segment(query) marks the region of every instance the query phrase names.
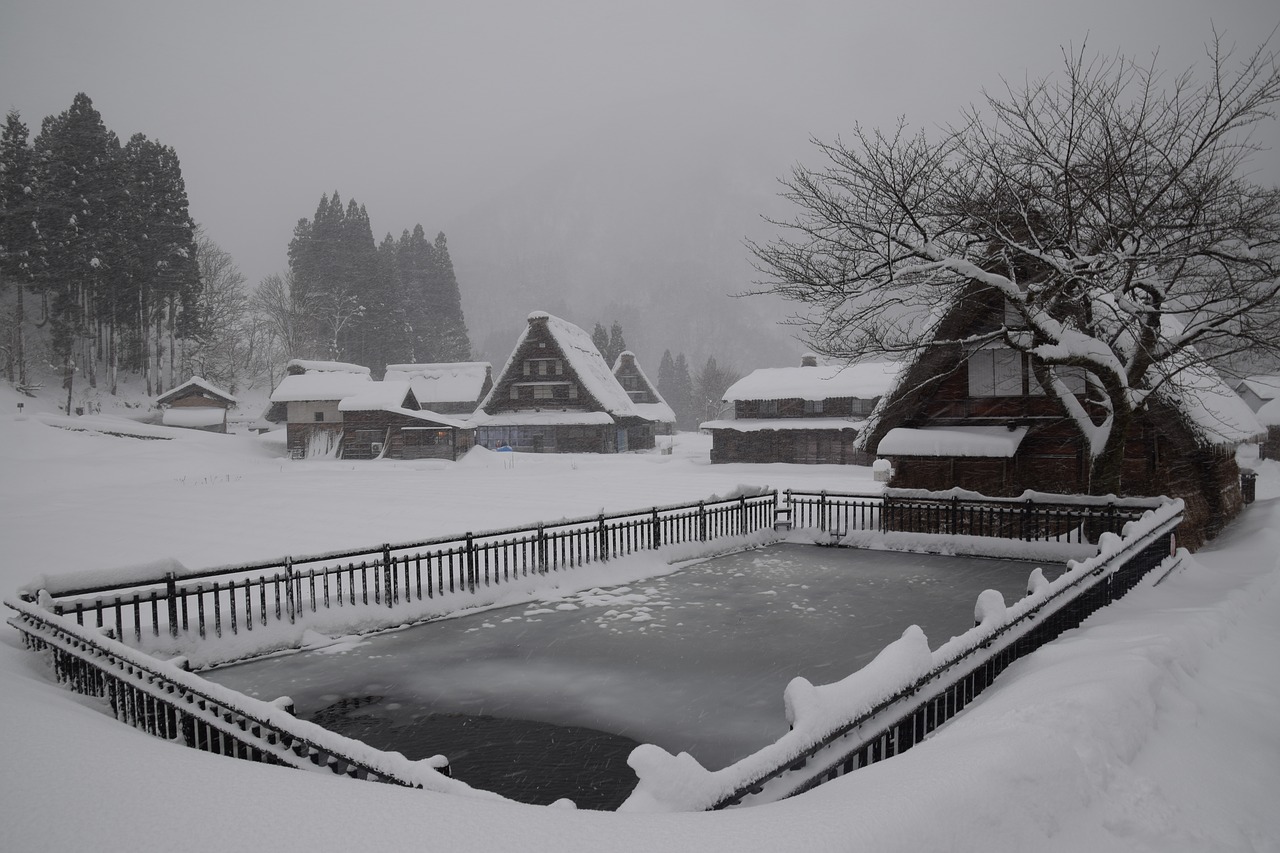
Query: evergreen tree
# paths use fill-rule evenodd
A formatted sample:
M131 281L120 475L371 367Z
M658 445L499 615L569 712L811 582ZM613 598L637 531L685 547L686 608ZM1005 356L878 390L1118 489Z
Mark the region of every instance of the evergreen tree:
M672 396L668 397L664 396L676 415L678 428L688 430L696 430L700 421L694 403L694 390L686 358L682 352L677 355L673 367Z
M668 348L662 355L657 376L657 390L660 396L670 404L670 395L674 393L675 369L674 360Z
M628 349L624 339L621 324L615 320L612 324L609 337L606 361L611 367L615 364L620 354Z
M439 232L434 244L432 276L429 281L427 307L432 323L433 352L431 360L444 362L469 360L471 356L471 347L462 309L460 291L444 233Z
M434 247L426 238L424 230L420 224L415 226L412 232L404 231L396 247L395 260L396 281L407 329L407 359L411 362L430 363L433 350L432 325L427 290L433 276L434 258Z
M72 391L77 364L86 370L91 384L97 383L94 369L99 339L95 334L103 293L111 289L125 272L122 254L129 234L119 220L126 208L124 183L120 175L120 143L115 134L107 129L88 96L80 92L66 112L45 118L34 149L41 190L37 223L46 241L48 263L44 270L53 352L62 365L67 411L71 411Z
M26 291L32 286L41 263L41 234L37 222L37 187L33 152L28 143L29 130L16 111L10 111L0 134L0 293L11 287L16 291L13 314L9 322L6 367L8 381L22 387L28 384L25 326Z
M607 331L601 323L596 322L591 335L592 341L602 358L612 366L612 362L610 362L608 357L609 347L609 335Z

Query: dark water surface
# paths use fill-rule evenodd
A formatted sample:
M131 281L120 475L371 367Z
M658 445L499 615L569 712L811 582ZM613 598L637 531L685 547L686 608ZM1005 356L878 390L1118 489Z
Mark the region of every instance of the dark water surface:
M206 677L260 698L293 697L299 715L376 746L400 751L413 759L446 754L458 779L526 802L545 803L566 796L586 808L614 808L636 782L624 759L637 742L652 742L672 752L687 751L710 769L721 768L786 733L782 690L795 675L819 684L839 680L862 666L911 624L921 625L934 648L973 625L973 606L980 591L997 588L1010 603L1022 595L1033 564L1021 561L962 558L785 544L717 559L629 586L573 594L560 599L466 615L317 650L242 664L207 673Z

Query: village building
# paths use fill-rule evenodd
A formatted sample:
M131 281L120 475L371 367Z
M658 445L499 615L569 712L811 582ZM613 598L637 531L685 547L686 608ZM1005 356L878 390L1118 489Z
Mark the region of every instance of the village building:
M1254 412L1258 412L1263 406L1275 399L1280 399L1280 374L1253 375L1239 381L1234 387L1236 392L1249 406Z
M358 392L341 400L337 406L342 416L342 437L340 453L342 459L434 459L457 460L474 445L474 430L461 421L439 413L422 410L408 380L384 380L380 382L369 382Z
M587 452L608 453L654 448L654 426L634 406L626 390L621 386L586 332L565 320L539 311L531 313L509 360L471 422L476 426L476 442L491 449L507 448L530 452Z
M270 399L273 408L280 405L285 407L287 449L292 458L339 458L343 436L343 414L339 408L341 401L367 389L373 382L368 367L338 362L294 359L287 364L285 376L272 392Z
M815 356L806 355L800 367L759 369L740 380L724 392L724 402L732 405L732 417L700 424L712 437L711 462L716 463L739 462L813 464L869 464L873 459L857 448L857 438L873 408L892 383L897 365L881 362L847 365L819 365Z
M1018 495L1027 490L1063 493L1088 493L1090 460L1082 435L1058 399L1043 392L1030 356L997 343L966 349L957 344L937 346L905 365L894 387L881 401L861 439L860 447L892 463L891 487L938 490L958 487L994 496ZM1209 366L1187 359L1180 372L1158 384L1130 428L1124 454L1122 481L1124 495L1169 495L1186 501L1186 519L1178 535L1190 548L1213 536L1241 509L1240 471L1234 456L1239 444L1259 439L1262 429L1252 412ZM938 340L955 341L997 330L1009 318L992 292L975 287L941 315L934 334ZM1086 379L1082 370L1058 368L1058 376L1086 405Z
M485 362L456 362L452 363L403 364L387 365L383 381L408 380L421 408L443 415L472 415L493 386L491 363Z
M188 381L157 397L154 403L162 409L162 423L167 426L197 429L226 434L228 411L238 403L231 394L198 377L192 377Z
M676 418L673 411L641 368L634 353L630 351L624 351L617 357L612 371L615 378L628 395L636 412L642 417L652 423L656 435L674 435Z

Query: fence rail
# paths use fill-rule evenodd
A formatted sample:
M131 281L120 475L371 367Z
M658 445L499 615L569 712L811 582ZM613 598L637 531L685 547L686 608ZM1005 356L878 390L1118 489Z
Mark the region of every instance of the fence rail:
M560 571L671 545L749 533L773 527L777 491L755 495L652 508L518 528L510 528L353 551L337 552L155 577L133 577L108 584L78 585L47 577L41 590L25 590L24 601L47 593L54 613L73 615L77 624L111 628L119 639L197 634L201 638L252 631L275 622L293 622L322 610L376 607L392 608L401 603L460 594L538 574Z
M1091 614L1129 592L1148 572L1170 558L1182 513L1180 504L1163 509L1164 518L1147 530L1124 542L1118 551L991 632L978 643L936 665L927 674L796 753L790 754L768 771L756 774L707 807L717 810L754 801L773 801L798 794L845 774L907 750L957 714L1013 662L1075 627Z
M967 535L1033 541L1075 542L1095 541L1104 532L1116 533L1127 523L1158 504L1154 501L1106 498L1064 500L1059 496L1045 495L1023 498L993 498L968 494L943 496L887 491L883 496L823 491L813 492L786 490L785 495L793 526L813 528L841 537L856 531L925 533L943 535Z
M259 762L327 772L403 786L457 792L471 789L449 777L448 762L441 756L414 762L397 753L386 753L293 717L287 705L262 702L208 682L174 664L157 661L110 638L26 602L5 601L17 614L8 622L20 631L29 650L51 651L55 679L77 693L105 699L116 718L147 733L200 750Z

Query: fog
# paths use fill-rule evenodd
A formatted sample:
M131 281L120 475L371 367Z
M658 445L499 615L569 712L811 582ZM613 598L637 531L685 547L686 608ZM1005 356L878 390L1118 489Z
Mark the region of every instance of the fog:
M987 89L1054 71L1064 44L1146 57L1158 50L1162 66L1178 70L1200 58L1211 26L1250 50L1280 21L1271 1L1221 3L1087 0L1040 9L1024 2L911 3L765 2L211 3L6 1L0 4L0 106L18 110L36 136L42 117L64 111L83 90L122 140L138 131L175 148L181 158L193 216L232 255L251 283L286 268L286 248L297 219L312 216L322 193L336 191L367 206L377 239L418 224L447 234L476 354L501 361L528 311L542 308L584 325L618 319L651 374L664 348L686 352L695 366L710 353L743 369L796 362L802 348L778 322L788 309L772 300L729 298L750 289L753 275L743 240L771 235L762 215L786 215L775 181L796 161L816 162L808 141L907 118L917 127L945 123ZM1260 174L1271 184L1280 179L1280 154L1272 150L1258 160Z

